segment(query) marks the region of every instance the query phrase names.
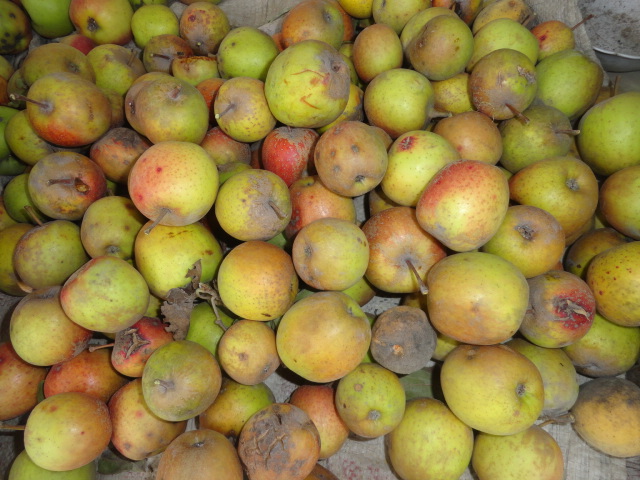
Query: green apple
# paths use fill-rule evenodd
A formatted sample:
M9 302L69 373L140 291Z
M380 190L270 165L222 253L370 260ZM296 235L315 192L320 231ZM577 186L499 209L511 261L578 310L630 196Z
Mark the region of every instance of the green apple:
M403 48L405 51L408 45L428 22L436 16L440 15L457 16L456 12L452 9L440 6L431 6L431 7L423 9L416 13L408 19L404 27L400 33L400 37Z
M473 21L472 28L474 34L485 25L491 21L498 18L509 18L524 24L530 16L534 15L533 9L523 0L497 0L492 2L482 1L482 8Z
M271 64L278 54L280 50L272 37L258 28L251 26L243 26L232 29L222 40L217 53L218 67L222 78L227 79L241 76L254 78L264 82L268 71Z
M166 34L179 35L179 20L175 13L164 3L144 4L135 10L131 19L131 28L135 44L141 49L144 49L150 38L159 35Z
M25 449L16 456L11 465L8 476L8 480L29 480L37 478L41 480L97 480L97 467L95 462L91 462L81 467L75 469L64 471L54 471L45 469L35 464L30 458Z
M532 426L542 412L544 404L544 389L542 376L534 363L523 355L504 345L459 345L447 355L443 363L440 377L441 385L445 400L452 412L465 423L478 431L495 435L512 435L523 431Z
M27 291L23 290L13 263L13 254L20 238L33 228L32 224L20 222L16 222L7 226L0 231L0 264L0 291L8 295L19 297L26 295Z
M113 90L123 97L129 89L134 80L146 72L144 65L136 52L123 46L114 44L102 44L95 47L87 54L87 58L92 66L96 76L96 85L104 90Z
M29 165L34 165L38 160L55 151L59 148L43 139L36 133L28 118L27 110L20 110L8 120L5 126L4 135L6 143L12 154L22 162Z
M190 314L189 327L185 338L200 344L209 350L217 358L217 353L219 341L226 329L230 327L234 321L222 308L218 307L214 310L210 303L206 302L200 302L194 306Z
M35 32L44 37L49 38L55 38L64 36L73 33L74 27L69 16L69 6L72 0L25 0L21 2L23 7L31 19L31 24Z
M404 480L458 480L467 468L472 457L474 438L472 429L456 417L444 403L432 398L415 398L407 402L404 414L398 426L386 436L386 450L389 461L395 472Z
M4 205L7 212L14 221L34 224L45 221L46 217L36 206L29 193L28 187L29 177L29 171L15 176L9 180L4 189L3 194Z

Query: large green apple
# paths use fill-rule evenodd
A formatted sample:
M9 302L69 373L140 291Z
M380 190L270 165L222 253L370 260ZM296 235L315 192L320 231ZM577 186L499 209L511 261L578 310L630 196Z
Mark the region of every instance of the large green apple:
M33 30L43 37L50 38L55 38L67 35L74 31L74 27L69 16L69 6L72 0L22 0L22 5L31 19L31 23Z
M222 40L217 53L218 66L221 77L225 79L242 76L255 78L264 82L271 64L279 52L277 44L272 37L256 27L248 26L233 28Z
M60 472L45 469L32 462L25 449L16 456L9 471L8 480L30 480L34 479L45 480L95 480L97 476L96 462L91 462L79 468Z

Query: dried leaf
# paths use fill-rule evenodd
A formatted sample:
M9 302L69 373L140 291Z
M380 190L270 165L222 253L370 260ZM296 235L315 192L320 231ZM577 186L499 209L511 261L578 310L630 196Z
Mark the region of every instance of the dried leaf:
M191 313L196 299L196 293L190 287L176 288L170 290L165 301L160 308L165 322L170 325L165 329L169 332L173 333L174 340L181 340L185 338L189 327Z

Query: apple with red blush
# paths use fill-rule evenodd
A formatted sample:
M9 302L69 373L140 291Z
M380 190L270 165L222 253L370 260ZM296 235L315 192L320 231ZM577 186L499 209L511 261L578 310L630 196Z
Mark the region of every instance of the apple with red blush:
M274 129L264 138L261 148L261 155L262 165L264 169L272 171L282 178L288 186L300 178L314 172L313 160L314 150L319 134L311 128L282 126Z

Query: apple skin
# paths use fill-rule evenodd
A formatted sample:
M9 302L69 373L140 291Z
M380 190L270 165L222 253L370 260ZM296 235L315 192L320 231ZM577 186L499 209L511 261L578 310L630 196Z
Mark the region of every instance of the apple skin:
M348 438L350 431L339 415L334 401L335 395L335 388L329 384L309 385L300 385L293 391L289 399L289 403L303 409L308 415L318 429L320 437L320 451L319 458L324 459L328 458L340 450L341 447Z
M472 456L474 438L472 429L457 418L445 404L439 400L431 398L415 398L407 402L403 418L397 427L386 436L386 450L390 463L396 472L405 480L454 480L459 478L467 468Z
M364 28L357 36L353 44L352 61L358 76L362 83L367 84L378 74L389 69L402 67L404 57L401 43L398 35L391 26L383 23L375 23Z
M589 231L581 236L569 246L564 258L564 269L585 279L588 267L592 259L599 253L612 247L628 242L632 240L610 227L600 227Z
M416 217L420 226L452 250L459 252L470 251L481 247L498 231L506 215L509 204L509 184L501 170L496 166L473 160L461 160L446 165L437 172L427 184L416 205Z
M564 480L564 455L555 438L536 424L523 431L512 435L493 435L481 432L475 437L472 461L473 470L478 476L478 480L505 480L509 478L525 478L533 480Z
M596 314L591 327L585 335L563 348L565 352L575 366L578 373L591 377L617 376L627 371L636 363L640 356L640 327L621 326L611 322L601 315Z
M86 393L100 399L106 403L117 390L130 380L118 372L111 363L111 349L98 349L93 352L87 349L74 357L59 364L52 366L45 379L43 387L44 397L50 397L59 393L75 391Z
M2 229L0 237L0 244L2 247L0 255L0 290L5 294L20 298L28 293L19 282L19 279L13 263L13 256L15 249L23 235L35 227L28 223L18 223L14 221L14 223L7 225ZM12 220L14 218L8 217Z
M136 461L156 455L164 451L171 442L186 430L187 421L170 421L161 419L151 412L144 400L142 389L142 381L139 377L126 383L113 394L108 404L113 431L111 441L116 450L128 459Z
M340 379L358 365L368 351L371 337L371 327L366 315L355 301L342 292L327 291L314 293L292 305L281 318L276 335L277 348L283 364L295 373L311 382L326 383Z
M597 311L608 320L622 326L640 326L640 318L638 314L640 307L640 293L638 289L637 266L640 261L640 241L633 241L613 247L598 254L591 261L587 270L586 282L595 295Z
M545 273L555 267L561 259L565 250L565 237L560 223L548 212L540 208L529 205L513 205L508 208L502 224L492 238L481 247L481 251L501 256L518 267L526 278L534 277Z
M283 315L293 303L298 292L298 278L290 255L278 247L263 241L255 240L241 243L228 252L221 263L217 275L218 292L224 305L232 312L242 318L263 321L273 320Z
M134 80L146 72L144 65L136 52L121 45L113 44L102 44L95 47L87 54L87 58L91 64L96 75L96 85L104 91L111 90L124 97Z
M22 450L12 462L8 475L8 480L28 480L36 478L44 480L55 480L64 478L66 480L95 480L97 477L97 466L95 462L91 462L84 466L75 469L62 472L56 472L42 468L35 464L29 457L26 450Z
M577 399L579 386L576 369L565 351L560 348L548 348L537 346L524 339L516 337L504 343L509 347L529 358L536 366L540 372L543 380L544 390L544 405L542 414L551 417L565 414L573 405Z
M97 45L93 40L86 36L78 33L71 33L71 34L63 36L57 39L59 43L67 44L75 48L80 51L86 55L89 51Z
M281 126L273 129L264 139L261 146L261 158L263 168L279 175L289 188L293 182L314 171L313 154L319 135L315 130L307 128L293 128Z
M22 359L15 351L11 343L7 341L0 344L0 393L0 421L9 420L29 412L38 402L38 392L40 384L48 373L46 368L30 364Z
M222 39L216 56L221 77L225 79L241 76L250 77L264 81L269 67L280 51L272 37L256 27L250 26L235 27Z
M511 263L496 255L482 252L464 252L450 255L437 262L427 273L427 285L429 289L427 304L430 319L434 327L441 333L463 343L486 345L496 344L507 340L519 329L528 306L529 298L529 287L527 281L520 271Z
M213 159L220 170L222 166L234 162L249 164L251 159L251 149L250 144L238 141L226 134L218 125L208 130L204 138L200 144Z
M533 362L523 355L504 345L489 345L477 346L464 344L458 346L447 355L443 363L441 373L441 384L446 403L455 415L471 427L481 432L497 435L511 435L525 430L534 424L542 411L544 403L544 392L542 376ZM474 402L468 402L471 397Z
M71 0L69 7L69 17L79 33L91 38L97 45L110 44L124 45L133 39L130 25L133 14L133 8L128 0L117 0L106 3L99 0Z
M231 29L230 23L226 13L214 3L206 2L191 2L182 13L179 24L179 36L186 40L196 55L206 56L217 53L220 44L223 38L228 34Z
M179 35L179 20L175 13L165 4L149 4L141 6L134 11L131 20L131 28L134 42L140 49L144 49L150 38L157 35L168 34Z
M48 470L63 471L79 468L92 462L100 455L110 442L112 426L107 405L101 400L84 393L74 392L66 392L46 398L36 406L28 417L24 433L25 450L35 464Z
M640 183L640 164L623 168L606 177L600 188L599 197L599 210L602 214L605 222L616 230L622 234L635 240L640 240L640 228L638 228L639 219L637 215L640 206L636 197L632 192L636 192Z
M333 2L325 0L303 0L289 10L283 19L281 29L283 46L286 48L300 41L311 39L323 41L335 48L339 48L343 41L345 32L345 26L340 7Z
M0 3L0 20L2 20L3 34L3 39L0 43L0 55L11 55L18 54L27 50L33 37L33 31L29 17L22 8L18 5L9 1Z
M21 2L24 9L30 17L33 30L40 35L47 38L55 38L64 36L73 33L74 27L69 17L69 7L71 0L52 1L32 0L24 0Z
M287 238L294 238L301 228L315 220L321 218L331 217L356 222L356 209L354 201L351 197L340 195L327 188L317 175L302 177L289 186L292 209L291 219L284 232Z
M365 274L368 281L377 288L383 291L391 293L405 293L416 292L420 290L420 283L415 277L414 273L406 262L410 262L418 273L422 281L426 280L427 271L447 254L443 245L432 236L421 228L417 221L414 208L404 206L398 206L381 211L367 219L363 225L362 229L369 243L370 255L369 261Z
M560 270L551 270L543 274L528 279L529 289L529 306L520 327L520 333L531 342L539 346L549 348L559 348L570 344L583 337L592 327L596 310L595 298L591 290L584 280L574 274Z
M134 163L143 152L152 145L147 139L134 130L128 127L119 127L109 129L103 136L91 145L89 152L89 157L101 167L107 179L126 186L129 173Z

